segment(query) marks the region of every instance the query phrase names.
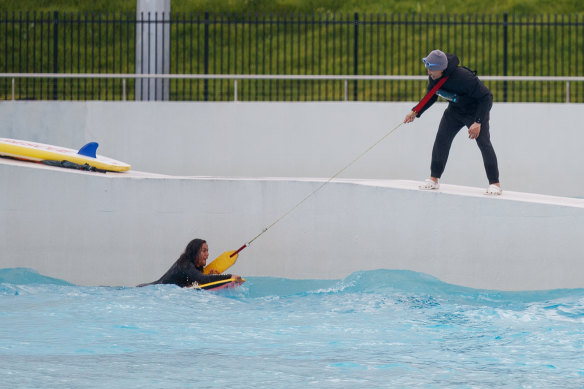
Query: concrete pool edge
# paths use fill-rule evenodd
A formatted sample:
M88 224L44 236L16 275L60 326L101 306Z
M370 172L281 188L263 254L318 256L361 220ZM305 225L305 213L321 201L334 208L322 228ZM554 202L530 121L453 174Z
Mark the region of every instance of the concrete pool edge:
M444 184L438 192L418 191L417 181L349 179L342 178L332 182L267 232L242 254L231 272L248 276L270 276L290 278L342 278L358 270L388 269L411 270L432 275L445 282L482 289L513 290L536 290L583 287L580 233L584 226L584 200L505 191L499 199L483 195L484 188L463 187ZM224 251L235 249L259 233L324 181L308 178L177 177L140 172L102 174L73 171L0 158L2 231L2 257L0 268L29 267L47 275L82 285L133 285L158 278L180 254L191 237L203 237L209 242L212 257Z

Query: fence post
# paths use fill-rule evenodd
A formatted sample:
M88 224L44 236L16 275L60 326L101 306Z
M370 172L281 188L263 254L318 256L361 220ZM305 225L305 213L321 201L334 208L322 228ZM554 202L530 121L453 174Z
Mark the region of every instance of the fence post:
M58 73L58 11L54 11L53 16L53 69L53 73ZM58 100L58 80L56 77L53 81L53 100Z
M353 52L354 62L353 60L354 75L358 75L358 36L359 30L358 32L359 22L359 15L356 11L354 14L354 48ZM353 92L353 100L357 102L358 96L358 81L356 78L353 82L354 91Z
M170 74L170 32L171 18L170 6L171 0L137 0L136 23L136 43L135 70L136 74ZM135 81L135 100L170 100L170 81L162 78L141 78L139 82ZM164 16L168 14L168 24ZM150 19L152 13L155 20Z
M504 12L503 35L503 46L504 44L503 53L503 75L506 76L508 75L508 14ZM508 81L503 81L503 101L506 102L508 101Z
M204 74L209 74L209 13L207 10L204 14ZM204 101L208 101L209 83L209 79L204 79Z
M566 103L569 103L570 101L570 81L566 81Z

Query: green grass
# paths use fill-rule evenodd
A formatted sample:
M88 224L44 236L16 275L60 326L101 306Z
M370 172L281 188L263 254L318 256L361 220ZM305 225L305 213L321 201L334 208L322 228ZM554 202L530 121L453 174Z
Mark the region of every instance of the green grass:
M480 75L503 75L502 13L509 12L508 45L508 75L558 75L571 76L584 74L584 0L492 0L486 10L484 0L416 1L382 0L189 0L172 0L173 19L170 74L203 73L203 24L190 27L189 18L202 18L203 11L211 11L209 30L209 74L353 74L353 13L358 11L360 21L365 22L359 27L358 74L367 75L383 74L404 75L425 73L419 59L434 47L458 54L465 65L477 70ZM91 1L0 0L0 72L52 72L75 73L135 73L135 28L133 22L101 23L116 15L125 20L134 20L136 1L95 0ZM240 100L342 100L344 82L243 81L238 86ZM356 92L359 100L386 101L413 101L423 93L425 82L384 81L350 83L349 98ZM531 84L494 82L490 85L497 101L502 101L506 84L508 101L564 101L564 83ZM82 81L57 82L59 99L121 99L120 81ZM32 99L52 99L53 80L35 81L19 81L15 98ZM171 81L171 100L201 100L205 84L201 81ZM209 100L228 100L233 98L233 81L209 81ZM316 27L306 24L253 24L255 18L272 20L309 21L316 12L316 21L335 20L343 24L317 23ZM46 23L1 24L3 17L19 19L33 18L31 11L42 12ZM52 13L59 10L58 56L56 62L53 56ZM572 101L584 102L584 85L577 83L571 86ZM0 100L10 98L10 80L0 80ZM128 79L128 99L133 99L133 81ZM548 22L565 22L569 27L547 26ZM393 21L389 26L376 26L378 20ZM415 25L411 22L422 20L429 24Z
M416 0L279 0L171 0L171 12L230 12L245 13L268 12L285 14L294 13L381 13L410 13L475 14L492 14L513 13L521 15L560 14L584 13L584 1L579 0ZM136 0L0 0L0 9L8 11L50 11L57 10L65 12L132 12L136 10Z

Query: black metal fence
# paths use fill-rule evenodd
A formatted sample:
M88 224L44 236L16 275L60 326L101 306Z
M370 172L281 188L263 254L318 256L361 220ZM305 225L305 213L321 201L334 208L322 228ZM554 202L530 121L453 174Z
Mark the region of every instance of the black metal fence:
M420 59L435 48L457 54L463 64L484 76L584 76L584 15L543 15L522 17L510 15L414 15L312 14L308 15L240 14L155 14L151 15L55 13L0 13L0 73L148 73L148 69L137 69L143 63L144 47L136 47L137 36L145 33L142 45L154 43L158 51L147 51L146 55L166 54L171 74L399 75L422 75L425 71ZM81 100L122 100L122 80L84 79L47 79L18 79L14 88L16 99ZM299 101L344 100L345 86L342 80L243 80L238 85L239 100L260 101ZM426 81L412 80L353 80L349 86L349 100L370 101L416 101L424 93ZM550 81L486 81L498 101L523 102L562 102L566 100L566 83ZM167 81L169 100L199 100L220 101L233 99L234 85L227 80L182 80ZM575 82L570 85L568 97L571 102L584 102L584 82ZM0 99L12 99L12 80L3 77L0 81ZM135 81L129 79L127 99L144 98L135 94ZM159 47L165 45L165 33L170 37L168 47Z

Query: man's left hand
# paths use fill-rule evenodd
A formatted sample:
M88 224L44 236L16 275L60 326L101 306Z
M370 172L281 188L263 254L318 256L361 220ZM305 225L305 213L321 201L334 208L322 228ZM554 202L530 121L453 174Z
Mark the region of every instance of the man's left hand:
M481 128L481 124L476 122L470 126L468 131L470 140L471 139L475 139L479 136Z

